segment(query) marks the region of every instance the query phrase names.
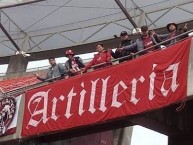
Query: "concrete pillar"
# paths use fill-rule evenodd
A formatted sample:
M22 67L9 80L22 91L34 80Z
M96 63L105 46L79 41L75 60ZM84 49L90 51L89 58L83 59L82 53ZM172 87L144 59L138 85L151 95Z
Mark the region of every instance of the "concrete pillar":
M133 131L133 127L126 127L124 128L119 129L115 130L114 131L114 145L130 145L131 144L131 140Z
M15 74L19 72L25 72L27 67L28 61L25 57L22 56L24 55L18 54L20 55L11 56L10 59L8 67L6 74L6 75Z

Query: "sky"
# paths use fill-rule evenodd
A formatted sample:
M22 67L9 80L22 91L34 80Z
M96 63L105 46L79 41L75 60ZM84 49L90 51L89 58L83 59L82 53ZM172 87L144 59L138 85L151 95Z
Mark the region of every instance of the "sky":
M168 138L167 136L154 131L141 126L135 125L137 126L134 126L133 132L131 140L131 145L168 145Z

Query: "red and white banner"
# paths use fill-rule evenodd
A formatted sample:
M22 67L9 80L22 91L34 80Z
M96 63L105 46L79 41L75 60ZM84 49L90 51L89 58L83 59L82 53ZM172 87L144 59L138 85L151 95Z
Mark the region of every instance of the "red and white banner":
M187 40L163 50L140 57L132 61L125 62L102 70L97 70L93 72L77 76L29 91L26 93L24 117L23 121L22 136L25 137L33 136L45 133L54 132L85 125L98 123L113 119L151 110L159 108L181 100L186 97L187 87L187 74L190 43L190 39Z
M5 97L0 99L0 136L10 135L11 134L16 133L16 129L18 117L19 108L22 95L15 97Z

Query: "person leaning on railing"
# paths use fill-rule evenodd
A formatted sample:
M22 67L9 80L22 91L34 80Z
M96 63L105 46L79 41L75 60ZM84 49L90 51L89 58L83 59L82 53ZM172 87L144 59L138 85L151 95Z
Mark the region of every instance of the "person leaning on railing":
M184 27L178 29L178 25L176 23L172 22L170 22L166 27L169 33L167 34L158 34L157 37L158 37L160 41L168 40L169 39L174 38L174 37L184 33L187 32L188 28L187 27L187 22L184 26ZM184 35L182 35L182 36L175 39L173 39L169 41L168 41L162 45L171 45L175 43L180 40L185 38L188 37L188 34Z
M63 65L64 64L58 63L57 65L55 58L53 57L51 57L48 59L51 66L52 67L49 67L48 71L45 77L39 76L38 74L34 73L34 74L37 78L38 79L42 81L44 81L54 78L58 78L56 79L63 78L67 73L67 71Z
M120 48L118 48L118 50L123 51L123 50L131 52L132 51L141 51L150 47L152 48L150 49L146 52L142 52L144 53L142 54L147 53L154 51L154 50L159 48L159 46L154 46L157 45L159 42L160 41L155 33L152 33L152 31L149 31L147 25L146 27L145 25L141 27L141 37L137 39L135 43L131 44L131 45Z
M111 58L111 54L108 52L110 51L104 50L104 45L102 43L98 43L96 46L96 49L98 53L94 55L94 56L93 60L86 65L82 72L86 72L85 71L93 66L97 65L99 66L97 66L92 69L96 69L94 70L106 67L110 65L112 65ZM102 65L98 65L99 64L104 64Z
M68 50L65 52L67 59L68 57L68 59L65 64L65 66L67 70L69 76L73 76L77 75L81 73L81 69L85 67L85 66L81 58L79 57L74 57L74 52L72 50Z
M121 42L118 48L124 47L132 44L133 42L130 38L127 32L126 31L122 31L120 34ZM132 53L136 53L136 51L131 51L131 52L123 50L121 51L118 49L114 50L116 51L114 53L110 48L109 51L114 59L120 58L126 56L130 55ZM119 60L119 64L120 63L124 61L130 60L132 58L126 57L128 58L123 58Z

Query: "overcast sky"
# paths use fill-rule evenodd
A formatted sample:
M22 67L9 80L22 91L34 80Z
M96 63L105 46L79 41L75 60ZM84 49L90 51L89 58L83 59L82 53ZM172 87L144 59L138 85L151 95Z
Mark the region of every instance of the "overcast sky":
M134 127L131 141L131 145L168 145L168 138L167 136L151 130L138 125Z

